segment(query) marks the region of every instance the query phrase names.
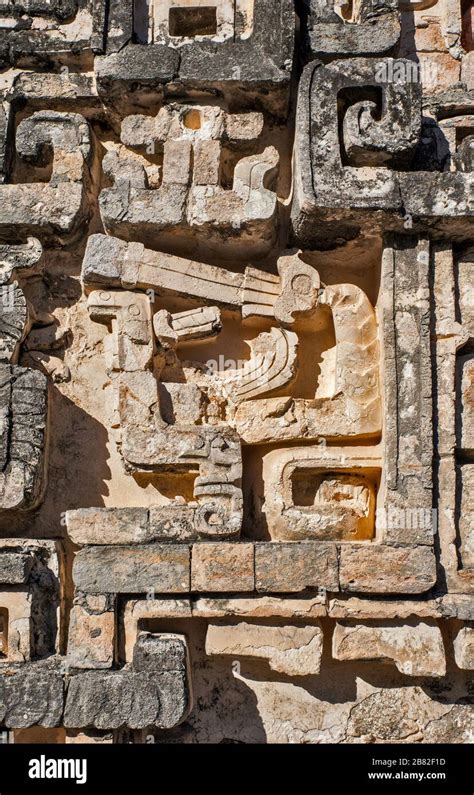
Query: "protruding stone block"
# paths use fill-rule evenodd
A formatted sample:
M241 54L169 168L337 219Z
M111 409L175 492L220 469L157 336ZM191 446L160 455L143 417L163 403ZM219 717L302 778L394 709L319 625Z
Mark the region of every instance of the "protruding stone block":
M367 448L334 446L321 448L316 446L275 448L263 457L263 477L265 485L265 517L271 537L276 540L310 540L335 541L346 540L363 541L372 539L375 535L376 494L382 462L377 451L373 453Z
M204 5L196 0L162 0L154 5L144 5L139 13L132 0L111 4L107 17L106 42L107 57L95 59L99 90L108 100L120 105L124 95L133 95L135 102L144 104L150 92L163 93L164 89L192 94L197 92L220 96L243 107L262 107L274 115L283 117L288 107L289 83L292 69L295 32L295 15L292 0L222 0Z
M169 671L148 673L124 671L112 672L97 672L80 673L72 677L69 682L64 717L64 723L67 728L117 729L123 727L138 729L154 726L164 729L172 728L184 719L189 709L189 697L185 673L181 671Z
M436 518L433 512L433 466L431 336L431 325L429 292L430 268L430 245L428 239L394 235L387 239L382 258L382 289L385 297L381 308L384 356L384 432L382 441L384 462L382 482L377 501L377 524L380 538L387 544L420 544L433 545L436 531ZM417 301L409 300L409 295L417 295Z
M459 448L463 450L464 455L474 456L474 356L473 353L459 357L458 363L457 374L460 394L457 409L458 414L457 419L457 426L459 441Z
M235 657L253 657L267 660L272 670L291 676L306 676L318 674L320 669L323 643L323 632L320 624L300 626L258 624L243 621L237 624L211 623L208 627L206 638L206 654L211 655L223 655Z
M292 228L294 242L305 248L334 247L352 240L361 232L366 234L391 230L404 234L408 217L410 231L442 237L449 233L454 239L466 241L472 239L473 191L474 176L463 164L464 156L456 134L449 143L452 170L443 170L447 153L441 149L442 136L433 122L433 148L437 150L437 168L430 170L414 159L422 135L424 140L428 133L422 125L422 81L412 78L412 69L418 65L407 59L377 58L350 58L325 64L318 61L307 65L300 80L296 126L294 199L292 209ZM463 127L461 115L455 120L449 119L443 133L448 139L450 127ZM463 125L472 126L472 117L466 117Z
M60 726L63 712L64 693L63 678L56 664L44 661L15 666L11 666L0 674L0 723L9 728L25 728L36 725L47 727Z
M29 0L20 3L7 1L0 4L0 66L16 65L21 68L35 69L50 68L53 63L57 65L68 63L72 66L81 61L81 57L91 57L93 48L100 46L100 40L103 35L103 20L99 3L93 10L87 0Z
M157 634L146 632L140 632L135 643L133 654L133 669L138 672L143 672L186 671L187 665L187 646L184 636L163 633Z
M4 235L13 235L20 230L22 234L41 234L42 238L56 241L77 231L90 216L87 198L90 187L92 158L93 154L90 128L85 118L81 114L50 111L38 111L21 121L16 130L16 150L23 159L44 164L45 158L43 153L53 151L52 171L49 181L14 184L8 183L0 184L0 200L3 210L0 220L0 232Z
M215 106L199 106L172 104L162 107L155 118L138 115L128 116L122 123L121 142L139 152L152 145L156 154L162 155L161 182L151 187L144 164L135 153L123 148L107 152L102 167L114 186L102 190L99 200L101 216L106 230L120 237L130 238L161 249L169 247L186 252L198 249L229 257L232 250L238 258L244 250L248 256L261 256L269 251L276 239L278 220L278 205L276 192L272 188L278 170L279 154L274 146L268 146L260 153L255 153L256 144L263 134L263 115L255 112L243 114L238 118ZM225 161L224 145L234 146L242 154L234 168L231 188L222 186L221 170ZM127 192L122 189L126 177Z
M474 670L474 626L466 626L458 631L453 643L454 647L455 660L458 667L464 670Z
M370 56L390 54L399 41L400 35L400 19L397 0L378 0L374 2L363 0L357 5L333 5L325 0L302 0L302 40L305 53L309 60L349 56Z
M392 660L400 672L409 676L443 677L446 672L446 662L444 648L440 630L435 623L419 622L402 623L390 621L382 623L369 621L366 625L353 622L337 622L334 631L332 645L334 658L340 660Z
M73 542L78 545L106 545L144 543L153 540L150 536L148 525L148 510L144 508L88 508L68 511L66 515L68 534Z
M459 509L458 527L461 545L461 553L463 568L468 569L474 569L474 506L473 502L474 484L474 463L467 462L457 467L457 485L460 504Z
M30 554L18 552L0 552L0 584L5 585L10 585L25 584L30 574L34 560Z

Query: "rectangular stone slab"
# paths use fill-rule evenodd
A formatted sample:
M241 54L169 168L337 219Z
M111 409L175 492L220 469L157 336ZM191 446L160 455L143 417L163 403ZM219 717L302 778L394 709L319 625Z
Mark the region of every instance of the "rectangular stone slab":
M146 593L153 590L158 593L188 592L190 587L190 550L188 545L156 544L143 547L118 546L110 547L89 547L80 551L76 557L73 569L73 578L76 588L87 593Z
M148 510L144 508L88 508L68 511L66 517L69 538L77 545L103 545L145 543L149 540L148 529Z
M307 588L322 588L332 591L338 591L338 579L337 550L336 545L322 542L310 542L285 542L256 544L255 553L256 590L266 592L295 592L302 591Z
M370 593L425 593L436 583L436 563L433 551L428 547L395 547L370 545L364 546L347 545L341 547L340 558L340 583L342 591Z
M182 720L189 708L190 701L185 672L181 671L156 673L123 671L109 672L96 671L77 674L71 678L68 689L64 717L65 726L73 728L92 727L105 730L127 726L133 729L139 729L154 725L160 728L172 728Z

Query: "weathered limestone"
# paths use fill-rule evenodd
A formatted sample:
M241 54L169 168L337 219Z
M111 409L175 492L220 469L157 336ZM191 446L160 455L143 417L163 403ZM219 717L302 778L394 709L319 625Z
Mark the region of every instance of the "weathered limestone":
M83 604L75 604L70 612L67 657L67 663L71 668L100 669L112 667L114 659L115 617L113 605L108 609L107 598L102 596L92 597L85 597Z
M191 590L205 592L236 592L253 591L255 582L254 561L254 545L242 543L236 544L221 542L217 543L210 543L194 544L192 548L191 577Z
M192 95L196 90L211 96L215 94L245 107L262 107L281 117L287 112L289 84L293 60L295 20L293 6L290 0L219 0L215 5L200 9L201 4L191 0L177 3L173 0L163 0L141 14L134 14L132 0L111 6L106 33L106 57L96 59L99 88L106 101L118 103L133 85L135 94L145 102L150 91L161 92L181 90Z
M3 285L10 284L14 278L28 277L32 268L38 264L42 254L42 247L38 239L33 237L29 237L26 243L18 244L0 244L0 283ZM3 314L8 310L9 306L2 306Z
M172 619L179 628L180 621L192 618L191 600L184 598L161 598L157 595L150 599L127 600L123 614L124 640L124 659L126 663L132 663L135 652L135 645L143 627L148 627L154 622L158 622L164 619ZM166 642L158 644L160 648L167 649Z
M88 547L77 553L74 563L73 576L76 588L87 593L95 594L110 593L145 593L151 591L159 593L181 593L189 591L190 573L190 551L188 545L168 544L155 544L142 547L125 546L103 547Z
M200 472L192 488L197 502L190 506L155 508L151 521L155 533L187 540L196 536L234 538L239 537L242 513L240 441L234 431L225 425L218 426L206 413L207 398L199 389L177 390L185 405L181 423L176 421L174 401L172 417L168 421L163 411L164 395L151 368L158 368L158 375L165 365L168 346L155 345L151 305L147 296L129 292L124 293L95 291L89 296L88 305L92 317L102 322L112 322L111 369L121 373L118 379L118 420L122 428L120 447L128 471L173 471L177 469ZM206 328L202 336L208 337Z
M363 0L359 3L337 4L326 3L321 0L303 0L303 41L306 54L312 59L353 55L366 56L390 54L400 39L400 20L398 10L399 4L393 0L379 0L376 4Z
M384 384L385 425L384 432L384 469L382 486L378 499L378 518L386 543L403 544L413 543L433 545L436 528L433 515L432 472L433 445L431 432L432 412L432 391L429 288L429 266L430 252L427 240L395 236L389 240L383 254L382 273L384 293L393 297L393 301L384 301L381 312L386 360Z
M1 466L0 479L0 511L28 510L37 506L42 497L45 484L46 443L48 405L48 386L46 377L38 371L20 367L0 364L0 462Z
M60 548L52 541L37 541L21 538L2 538L0 542L0 612L1 622L0 679L3 672L2 667L4 663L22 663L27 661L51 656L59 650L60 589L58 580L60 567Z
M381 624L371 623L365 625L351 622L337 622L334 632L332 643L333 656L338 660L377 659L386 659L394 662L398 670L409 676L443 677L446 672L446 665L444 648L440 631L436 625L423 622L412 624L402 624L395 622Z
M15 728L25 728L35 725L50 727L60 726L62 719L64 700L64 689L63 678L56 662L50 660L22 665L10 666L5 675L0 675L0 720L3 726Z
M79 728L116 729L122 727L138 729L153 725L163 729L175 726L184 718L188 707L188 699L181 672L166 671L162 673L132 672L88 672L74 675L69 681L64 716L64 723L67 728Z
M422 599L416 601L412 599L383 599L369 600L362 597L347 596L329 599L328 614L331 618L360 620L371 619L409 619L415 616L421 618L435 618L443 615L442 606L434 599L430 600Z
M48 386L46 378L38 371L18 365L21 348L34 325L43 322L26 299L23 287L34 277L41 273L42 246L36 238L30 236L26 243L16 244L0 243L0 468L0 513L36 508L42 499L46 483L48 405Z
M82 546L93 545L97 546L150 543L163 541L187 542L199 539L198 527L196 523L199 516L197 508L177 503L166 506L151 506L149 510L143 508L105 509L80 509L66 512L66 517L69 534L74 543Z
M241 310L244 318L254 316L275 318L281 324L292 325L296 318L309 315L316 309L320 300L321 279L315 268L306 264L300 252L292 250L281 254L277 263L278 276L251 266L246 267L243 273L236 273L225 268L164 253L160 253L144 247L142 243L129 242L95 233L88 240L82 267L82 280L86 287L124 288L154 291L158 295L168 296L172 294L185 298L204 299L222 308Z
M474 612L473 427L472 397L474 336L472 12L465 0L327 0L120 0L3 0L0 17L0 537L0 588L0 735L15 743L469 743L473 736L472 689Z
M381 423L381 409L379 385L379 353L376 324L373 309L364 293L355 286L342 284L322 288L319 292L319 306L330 308L334 325L336 343L335 347L325 352L314 400L307 400L287 398L270 398L257 404L246 402L236 412L236 427L245 442L250 443L267 442L274 439L295 439L325 437L333 438L355 436L375 436L379 432ZM358 374L354 375L354 366Z
M402 28L406 31L401 41L401 56L412 58L416 54L424 86L424 91L428 97L434 95L442 89L447 89L460 80L466 82L464 71L467 64L468 53L464 51L463 34L462 4L433 2L416 4L416 9L413 4L404 2L400 7L402 12ZM412 27L409 33L406 23L410 19ZM423 13L416 13L419 9Z
M457 422L461 437L460 442L460 447L467 456L474 457L474 357L472 353L471 354L461 355L458 358L458 371L457 376L461 393L457 408L458 414Z
M8 552L0 552L0 583L11 585L23 584L27 582L33 563L33 559L31 555L22 553Z
M392 742L409 743L416 736L421 743L440 742L441 738L445 738L451 743L469 743L472 729L472 712L467 704L465 710L462 705L457 704L445 709L437 710L429 697L425 699L423 687L416 686L409 688L404 687L399 689L383 688L367 695L352 709L348 725L348 742Z
M266 544L255 544L255 568L256 590L261 592L278 593L286 593L302 591L308 588L322 588L328 590L338 590L337 557L337 551L335 546L324 542L282 542Z
M172 670L185 670L186 666L186 644L185 639L177 636L165 635L154 635L150 633L141 633L138 637L134 648L133 663L134 667L137 671Z
M53 155L51 173L48 181L29 184L0 184L0 200L4 209L0 221L0 231L3 235L19 233L37 235L46 240L57 239L61 240L77 231L88 218L89 209L87 200L90 189L92 160L93 154L91 135L88 123L80 114L49 111L38 111L19 123L16 133L16 151L19 156L38 165L45 165L48 161L47 153L52 149Z
M303 598L270 596L254 596L249 598L233 597L229 599L223 597L205 598L199 598L192 604L192 613L193 617L216 618L238 617L245 618L285 618L310 620L316 618L326 616L326 596L322 593Z
M67 512L66 517L69 537L76 545L100 545L123 544L144 543L155 540L149 533L148 522L148 512L145 508L100 509L90 508Z
M2 311L0 317L0 358L2 362L6 364L17 360L20 346L27 330L29 320L27 303L23 292L16 282L15 283L0 286L0 303L2 307Z
M241 369L231 370L223 376L221 387L227 401L238 404L235 416L235 427L245 443L255 444L279 438L283 440L326 437L377 436L382 424L379 377L379 352L375 312L363 291L353 285L322 286L318 272L306 264L299 255L289 253L280 258L278 263L279 279L249 267L242 276L207 265L186 260L165 255L159 256L134 244L125 244L96 235L90 240L83 267L83 279L86 284L116 286L128 284L154 291L206 298L225 307L241 308L243 317L274 317L282 326L292 325L300 318L330 316L335 328L336 345L326 352L314 399L310 400L263 396L291 386L298 372L298 336L293 332L273 327L270 333L262 333L249 343L253 356ZM116 294L102 291L89 294L89 305L92 318L103 321L121 305L125 309L128 301L143 301L144 312L148 311L145 297L124 293L120 300ZM354 379L353 366L356 359L360 376ZM151 380L144 376L142 390L146 389ZM122 360L122 367L135 368ZM134 389L139 388L135 378ZM253 399L262 398L257 404Z
M277 540L302 540L316 538L323 540L346 541L369 540L375 537L375 494L381 463L380 453L371 455L368 448L351 448L349 455L347 448L315 446L273 450L265 455L263 462L263 475L266 497L264 509L270 535Z
M474 669L474 627L470 626L466 626L460 629L453 641L455 658L458 668L470 670Z
M436 579L436 562L432 549L425 546L411 546L391 547L384 545L359 546L347 545L340 548L340 586L343 591L365 593L424 593L434 586Z
M30 659L32 652L31 645L31 605L28 592L17 588L6 589L2 583L1 595L0 622L0 662L24 662Z
M124 727L138 729L153 725L165 729L174 727L184 719L191 708L192 698L189 686L189 663L186 641L183 636L167 634L139 633L133 652L133 671L89 672L72 675L69 681L64 719L67 728L80 729L84 728L113 729Z
M474 485L474 463L466 463L457 467L457 481L458 491L460 498L460 515L458 521L458 526L461 542L461 551L463 567L469 570L474 569L474 514L472 500L472 496Z
M10 149L11 131L12 117L11 107L10 103L2 102L0 105L0 183L4 182L10 167L11 152Z
M436 238L448 233L454 240L468 240L472 235L474 206L472 173L458 169L441 173L417 171L413 160L421 132L421 85L408 77L410 62L354 58L328 64L307 64L300 83L295 151L295 198L292 211L293 238L298 245L308 247L337 245L376 228L390 229L403 233L407 228L412 232L429 232ZM374 99L358 100L358 90L373 95ZM396 64L401 66L399 79L393 79L392 73ZM346 97L342 106L336 102L340 96ZM339 128L342 121L341 139Z
M105 229L118 236L137 239L153 246L179 246L182 240L204 249L209 248L226 256L244 245L250 256L266 254L275 241L277 228L277 196L268 186L272 175L276 174L279 158L277 150L270 145L260 154L249 154L262 134L264 121L261 113L227 114L217 107L170 104L163 107L155 118L139 115L127 117L122 123L121 142L129 147L162 156L162 164L157 185L152 183L152 175L139 160L125 149L109 151L103 161L104 170L115 186L103 189L98 200ZM235 166L232 189L223 189L221 172L225 146L235 148L243 154Z
M13 281L14 277L19 277L23 280L31 276L31 270L37 263L41 256L42 248L38 240L30 237L27 243L19 245L0 244L0 255L2 259L0 267L0 359L2 363L17 363L21 344L30 330L33 322L31 308L28 304L23 290L17 280Z
M243 621L237 624L210 623L206 635L206 654L211 655L223 655L235 657L254 657L268 660L271 670L291 676L304 676L318 674L321 666L323 631L319 624L302 626L253 624Z
M12 2L8 0L0 7L0 63L2 67L9 64L35 68L47 66L52 62L72 64L83 55L90 54L100 35L100 4L94 4L94 10L86 0L47 0L35 2Z
M440 243L434 249L433 255L434 277L434 289L433 320L436 332L436 370L439 413L437 474L440 486L438 515L441 552L441 559L450 593L472 593L474 588L473 563L473 529L471 501L469 497L472 474L469 415L470 409L469 375L469 354L472 332L470 275L472 270L472 252L469 246L455 254L450 243Z

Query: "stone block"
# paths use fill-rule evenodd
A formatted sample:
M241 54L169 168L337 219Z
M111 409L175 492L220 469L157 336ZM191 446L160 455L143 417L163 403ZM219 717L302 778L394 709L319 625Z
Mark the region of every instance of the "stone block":
M2 3L0 7L0 66L4 67L9 65L32 69L51 68L51 64L60 65L66 63L77 66L83 57L91 57L93 47L97 46L103 33L100 29L101 25L101 14L98 6L94 13L86 0L48 0L44 2Z
M468 569L474 569L474 510L472 496L474 488L474 463L467 462L457 467L457 480L456 484L458 492L459 504L459 511L458 526L461 545L460 548L463 568Z
M433 551L428 547L393 547L373 544L369 546L358 546L352 545L342 546L340 552L340 585L342 591L366 593L392 593L396 594L413 593L424 593L434 586L436 579L436 563Z
M398 43L400 36L400 17L396 0L379 0L375 3L365 0L361 0L356 13L353 7L343 13L341 6L334 8L323 0L302 0L302 38L304 53L309 60L348 56L370 56L390 54Z
M253 591L255 583L254 562L254 545L250 543L230 543L222 542L210 543L202 542L192 545L191 578L191 590L203 592L238 592Z
M73 569L73 578L76 588L86 593L145 593L153 591L157 593L175 593L188 592L190 587L190 551L188 545L162 544L154 544L141 547L126 546L102 547L98 546L84 548L76 556Z
M270 593L275 592L289 593L302 591L308 588L320 588L332 591L338 591L338 574L337 549L334 544L319 542L278 542L274 543L256 543L255 548L255 565L256 587L257 591Z
M28 580L34 561L33 557L29 553L15 552L0 552L0 583L3 585L10 585L25 584Z
M185 672L187 668L187 647L185 637L166 633L155 634L148 632L140 632L135 643L133 654L133 669L138 672Z
M16 151L24 160L33 159L39 164L44 159L44 151L53 151L52 171L49 182L11 183L0 184L0 200L4 209L0 222L0 232L8 237L17 233L37 235L52 242L78 232L89 217L89 209L87 199L90 190L91 172L93 153L91 133L88 123L81 114L50 111L37 111L19 123L16 133Z
M128 115L122 123L121 141L129 147L109 151L103 161L103 168L113 186L102 189L99 199L100 212L105 229L118 237L137 238L146 245L167 249L172 242L174 250L186 252L195 247L229 256L232 249L238 257L244 239L247 256L262 256L270 250L276 239L278 223L278 200L272 184L278 171L279 154L275 146L268 146L259 154L254 153L263 132L263 115L254 112L240 114L240 126L234 116L215 106L201 105L172 104L163 106L154 119L147 115ZM135 155L151 144L163 158L161 183L150 188L144 164ZM226 145L238 145L240 156L233 172L232 185L224 187L218 177ZM129 189L125 195L122 186L125 173L128 177ZM239 126L246 130L249 140L236 132ZM209 149L212 153L211 166L209 162Z
M464 455L474 456L474 354L468 354L458 358L457 374L460 393L457 406L457 429L459 440L458 447L462 450Z
M107 57L97 59L96 67L99 91L117 106L132 86L142 103L150 91L163 92L164 88L189 93L200 91L212 94L217 91L227 101L232 100L244 107L261 107L278 117L284 116L288 106L289 84L293 60L295 29L295 15L292 0L254 0L251 4L241 0L223 0L202 8L200 3L163 0L140 15L133 11L133 0L111 5L105 34ZM206 13L210 15L205 25L202 17Z
M224 655L234 657L249 657L267 660L272 670L291 676L308 676L318 674L320 669L323 643L323 632L320 624L300 626L292 625L272 625L252 623L242 621L238 624L210 623L206 635L206 654L211 655Z
M71 729L94 728L104 730L123 728L138 729L154 726L165 729L173 728L185 718L190 704L185 672L169 672L155 673L118 671L114 672L102 672L96 671L73 675L70 679L67 693L64 717L64 726Z
M67 663L72 668L102 669L112 667L114 658L115 616L113 610L94 612L79 604L75 604L71 609L69 623L67 657Z
M457 632L453 642L455 659L457 666L464 670L474 670L474 626L465 626Z
M333 657L338 660L392 660L399 671L408 676L443 677L446 672L446 664L445 653L440 629L435 623L419 622L411 622L404 624L394 621L381 623L370 621L365 624L350 622L336 622L332 643Z
M148 510L144 508L86 508L75 510L67 511L66 516L68 535L74 543L81 546L92 545L140 544L153 540L149 533L148 520Z
M449 148L453 164L459 161L459 166L443 172L443 154L440 150L437 122L422 121L421 110L422 90L420 77L412 72L419 67L407 58L349 58L324 65L320 62L307 64L300 79L296 126L294 199L292 209L292 231L294 243L304 248L337 246L354 239L360 233L391 230L404 234L407 215L412 233L428 233L438 237L448 234L459 240L469 240L472 236L472 193L474 177L462 164L464 150L455 137L450 140ZM428 141L432 137L437 159L436 168L428 170L425 163L416 161L415 154L421 136ZM449 137L449 129L472 124L472 119L460 116L441 123L445 137ZM365 92L366 99L360 99L360 91Z
M56 664L48 661L40 661L17 666L12 666L7 670L3 669L0 675L0 723L8 728L26 728L36 725L47 727L60 726L62 717L64 700L64 691L63 678Z

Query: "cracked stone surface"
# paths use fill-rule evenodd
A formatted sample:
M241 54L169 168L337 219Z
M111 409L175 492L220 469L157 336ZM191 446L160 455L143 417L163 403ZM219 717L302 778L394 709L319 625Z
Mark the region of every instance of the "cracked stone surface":
M315 744L472 743L474 735L474 190L473 22L456 0L299 0L164 0L142 4L129 0L3 0L0 10L0 731L18 743L310 743Z

